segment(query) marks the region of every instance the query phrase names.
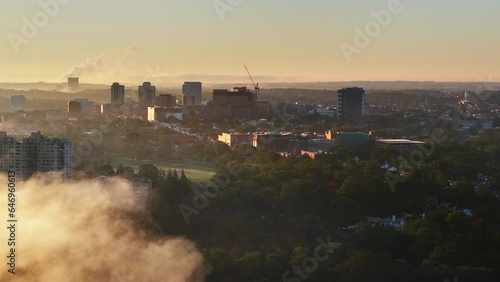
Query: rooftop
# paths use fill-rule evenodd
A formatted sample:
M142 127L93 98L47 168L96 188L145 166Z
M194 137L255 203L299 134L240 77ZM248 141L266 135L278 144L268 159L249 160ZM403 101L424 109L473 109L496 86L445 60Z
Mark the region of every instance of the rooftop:
M377 139L376 142L384 143L389 144L424 144L424 142L418 141L414 141L406 139Z

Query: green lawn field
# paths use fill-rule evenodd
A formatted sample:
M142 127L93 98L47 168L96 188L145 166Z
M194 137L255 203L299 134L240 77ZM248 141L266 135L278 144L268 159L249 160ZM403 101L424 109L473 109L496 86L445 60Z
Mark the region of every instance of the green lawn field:
M161 169L165 170L165 171L177 169L179 173L183 168L188 179L194 182L209 182L212 177L215 173L215 167L209 164L204 164L186 161L153 161L147 160L141 161L128 158L120 158L112 160L112 167L116 170L120 164L125 167L126 166L132 167L137 174L140 165L147 164L152 164Z

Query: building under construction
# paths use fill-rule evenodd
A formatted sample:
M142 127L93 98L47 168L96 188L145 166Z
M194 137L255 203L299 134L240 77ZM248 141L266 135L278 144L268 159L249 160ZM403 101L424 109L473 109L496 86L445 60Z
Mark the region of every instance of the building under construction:
M228 117L243 119L262 118L267 117L270 111L270 107L268 101L258 101L257 91L253 92L246 87L236 87L229 89L213 89L213 101L209 102L208 107L211 116Z

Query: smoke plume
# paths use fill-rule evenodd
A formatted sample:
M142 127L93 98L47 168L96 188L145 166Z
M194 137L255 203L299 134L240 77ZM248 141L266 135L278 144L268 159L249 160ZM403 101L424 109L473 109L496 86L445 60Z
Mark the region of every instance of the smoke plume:
M61 78L61 80L65 80L68 77L78 77L87 76L92 77L99 76L112 75L115 71L120 69L128 56L139 48L135 46L130 46L120 51L109 50L99 55L94 57L88 58L82 62L74 66L65 74Z
M17 183L16 200L16 216L18 220L16 224L16 275L8 273L7 256L11 247L7 246L8 231L5 227L0 229L0 281L22 281L37 282L70 281L75 282L98 281L171 281L175 282L190 281L205 281L206 270L201 253L196 249L193 243L183 238L153 238L138 229L131 220L127 220L123 214L133 212L136 208L133 203L134 191L127 182L120 180L112 180L105 183L98 181L60 182L47 175L22 183ZM7 176L0 173L0 221L7 226Z

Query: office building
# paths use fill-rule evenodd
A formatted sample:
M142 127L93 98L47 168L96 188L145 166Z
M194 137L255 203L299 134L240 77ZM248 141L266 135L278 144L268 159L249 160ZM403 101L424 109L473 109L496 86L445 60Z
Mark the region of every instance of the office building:
M338 90L337 99L337 119L345 121L355 121L361 119L365 115L366 111L365 90L362 88L355 87L353 88L345 88Z
M221 118L227 118L231 117L232 114L231 105L229 105L221 103L214 103L213 101L209 101L207 104L206 108L201 112L201 117L204 118L210 118L214 117Z
M176 96L175 96L171 94L161 94L157 97L156 102L156 104L155 105L159 107L176 107L177 105L177 103Z
M277 109L281 114L285 115L302 116L306 116L309 114L313 113L315 109L315 105L307 104L294 103L292 104L284 102L280 102L282 103L279 103Z
M120 84L116 82L112 84L111 89L111 104L114 105L123 105L125 101L125 86Z
M11 99L11 107L13 112L19 111L23 111L25 106L25 96L21 95L17 96L12 96Z
M365 133L359 132L339 132L333 133L329 131L325 134L327 140L335 140L335 145L342 147L349 148L353 148L359 146L369 146L370 142L370 135Z
M265 150L270 150L280 152L285 152L292 151L290 147L290 141L294 140L296 137L293 135L271 134L267 133L254 133L252 137L252 146L258 149Z
M77 119L82 117L82 106L80 102L74 101L69 101L68 104L68 118L73 119Z
M271 104L267 101L257 101L253 103L255 103L254 112L255 117L267 117L270 115L271 111Z
M0 132L0 171L15 170L19 180L28 180L35 172L53 172L60 171L64 173L63 179L72 179L72 168L73 146L72 142L68 140L51 138L43 135L40 132L32 133L30 137L18 140L13 137L8 136L6 132Z
M182 98L182 102L183 106L189 106L196 105L196 101L195 96L187 95L183 95Z
M321 116L331 118L335 118L337 115L337 111L336 109L326 108L316 108L316 113L320 115Z
M123 115L125 104L111 104L107 103L109 104L100 105L100 107L99 112L104 115L108 115L115 116Z
M151 107L155 106L156 100L156 87L154 86L149 82L144 82L143 85L138 87L138 93L139 103L141 107Z
M326 133L326 139L330 140L334 140L336 146L346 148L350 150L358 156L365 156L369 155L370 150L370 146L371 136L368 134L360 132L339 132L333 133L330 131Z
M148 107L148 111L147 115L148 121L153 122L166 122L169 117L173 117L179 120L183 120L183 109L179 107Z
M99 105L99 110L95 104L87 99L75 99L73 100L68 102L68 118L79 118L92 117L99 111L100 113L100 107Z
M182 94L186 96L194 96L195 101L194 105L200 105L202 101L202 83L200 82L185 82L183 85L182 90Z
M319 139L309 138L308 136L306 147L308 151L325 151L325 152L329 151L336 145L334 140L323 139Z
M376 140L375 141L375 147L384 149L387 148L393 148L400 152L401 154L405 154L410 153L413 151L421 151L419 148L425 144L424 142L407 140L408 139L378 139Z
M229 106L231 107L231 116L234 118L255 118L255 113L256 103L254 100L254 93L245 87L236 87L228 90L224 89L213 89L213 103L218 105Z

